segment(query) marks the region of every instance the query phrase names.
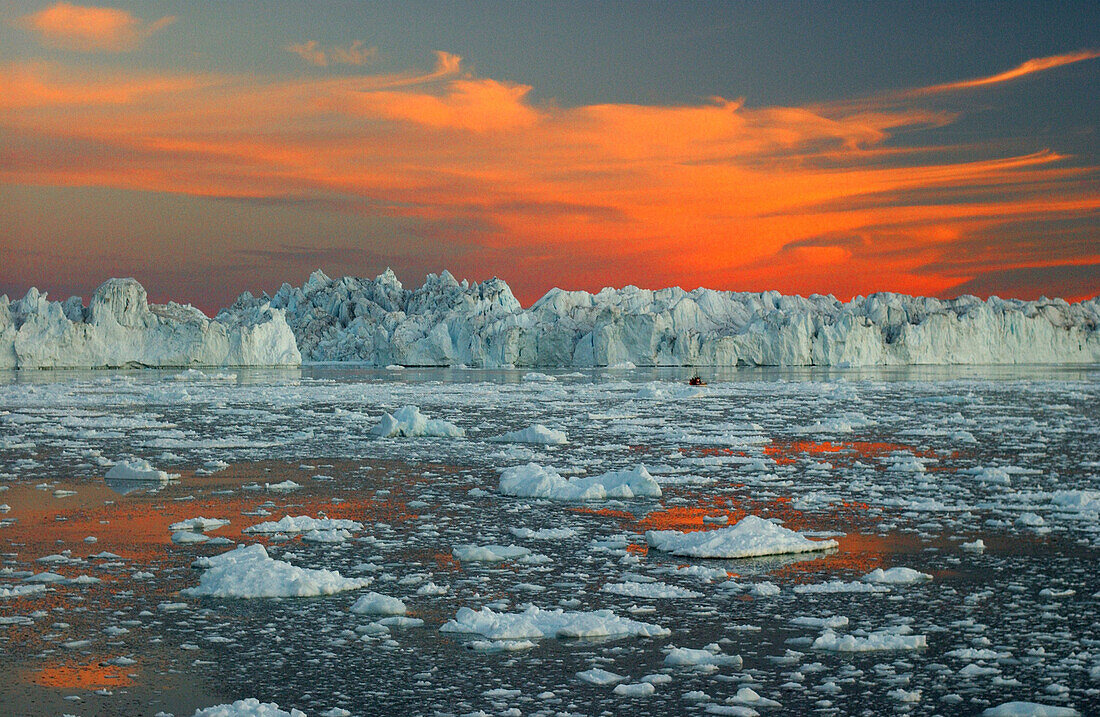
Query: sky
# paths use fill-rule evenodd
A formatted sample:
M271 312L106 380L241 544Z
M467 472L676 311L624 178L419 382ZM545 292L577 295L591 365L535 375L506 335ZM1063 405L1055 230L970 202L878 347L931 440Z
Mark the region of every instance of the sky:
M177 300L213 312L245 290L275 292L284 281L299 286L317 267L332 275L374 276L391 266L408 288L445 269L475 282L499 275L527 306L552 287L591 290L629 285L856 296L883 290L934 296L1092 297L1100 291L1100 2L559 2L535 3L201 2L154 0L97 4L0 0L0 292L16 299L34 285L56 298L89 294L109 276L134 276L156 301Z

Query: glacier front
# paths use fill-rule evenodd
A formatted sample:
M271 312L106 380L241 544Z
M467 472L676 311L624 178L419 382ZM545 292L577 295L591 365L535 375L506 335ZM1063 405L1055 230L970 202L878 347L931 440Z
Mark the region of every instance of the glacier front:
M372 365L506 367L686 366L855 366L930 364L1100 363L1100 298L1072 304L1060 299L1031 301L967 296L946 300L882 292L843 303L830 295L788 296L775 292L749 293L674 288L647 290L629 286L595 293L554 289L525 310L504 281L495 278L481 283L458 282L449 272L430 274L420 288L408 291L389 269L373 280L350 277L332 279L317 270L300 289L285 283L273 298L242 295L231 310L239 314L269 306L284 311L306 361L357 361Z
M165 305L148 304L146 290L134 279L109 279L96 290L87 308L77 296L63 302L51 302L34 287L21 299L11 302L6 295L0 297L0 369L234 366L281 366L301 364L301 356L283 311L255 301L246 309L223 310L212 320L196 308L171 302Z

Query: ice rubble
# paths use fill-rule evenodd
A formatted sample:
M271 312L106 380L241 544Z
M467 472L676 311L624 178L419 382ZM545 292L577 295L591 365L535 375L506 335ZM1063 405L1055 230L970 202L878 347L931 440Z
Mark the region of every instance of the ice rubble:
M46 295L32 287L23 298L11 302L6 295L0 297L0 369L39 368L70 368L214 366L298 365L302 359L283 311L261 302L222 311L212 320L195 307L171 302L165 305L148 304L146 290L134 279L109 279L96 290L86 309L78 296L62 302L48 302Z
M642 464L631 470L611 471L597 476L564 478L551 468L547 468L534 463L504 469L500 479L501 494L518 497L537 498L561 501L591 501L606 500L610 498L661 497L662 493L659 485Z
M673 530L646 531L646 539L649 546L675 555L704 558L741 558L780 554L810 552L836 548L839 544L834 540L810 540L799 533L750 514L731 527L707 531L682 532Z
M785 296L776 292L744 293L709 290L607 288L596 294L553 288L530 308L523 309L503 280L461 284L448 272L429 275L420 289L406 290L390 270L374 279L347 277L334 280L317 270L300 289L285 283L271 299L244 294L230 310L241 313L269 305L284 310L306 360L361 361L378 366L398 365L508 367L696 365L856 365L1043 363L1092 363L1100 361L1100 298L1071 304L1057 298L1026 301L964 296L950 301L881 292L844 303L830 296Z
M487 607L479 610L463 607L457 613L455 619L447 622L440 629L445 632L476 633L492 640L516 640L528 638L586 638L616 636L662 637L671 634L669 630L660 626L621 617L607 609L585 612L541 609L535 606L528 606L524 611L517 613L499 613Z
M348 590L355 590L370 584L372 579L343 578L338 571L301 568L270 557L263 545L254 544L240 547L222 554L197 560L195 565L208 569L201 575L199 586L181 590L181 595L190 597L259 598L282 597L306 597L331 594Z

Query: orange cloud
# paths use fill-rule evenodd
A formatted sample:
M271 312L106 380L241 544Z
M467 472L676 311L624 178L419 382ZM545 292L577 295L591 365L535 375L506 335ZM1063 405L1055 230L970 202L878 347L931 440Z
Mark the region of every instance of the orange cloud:
M287 51L294 53L310 64L321 67L340 64L347 65L362 65L375 58L378 51L376 47L367 47L361 39L344 46L336 45L326 48L312 40L303 43L293 44L286 47Z
M138 77L15 64L0 74L0 125L15 149L0 160L0 183L102 187L253 201L400 225L400 239L363 247L356 232L312 252L295 249L293 261L321 261L369 250L380 262L400 264L422 256L479 277L502 274L527 302L552 285L589 288L626 283L853 294L886 289L941 294L993 268L1096 264L1095 248L1048 233L1041 257L1015 226L1057 227L1094 218L1100 207L1098 171L1054 150L1011 154L991 145L905 147L907 136L952 123L958 114L922 107L915 99L886 106L876 98L822 106L753 108L720 97L686 107L604 104L569 107L532 102L530 86L473 76L456 56L438 52L434 68L425 72L289 79L238 77ZM227 240L201 256L235 266L256 247Z
M39 35L46 44L62 48L86 52L102 51L117 52L132 50L148 37L176 21L176 16L165 16L153 22L146 22L135 17L127 11L111 8L77 6L67 2L59 2L40 11L23 17L21 25Z
M1100 57L1100 50L1083 50L1082 51L1028 60L1014 68L994 75L973 79L947 83L912 90L905 94L912 96L918 96L978 88L1007 82L1036 73Z

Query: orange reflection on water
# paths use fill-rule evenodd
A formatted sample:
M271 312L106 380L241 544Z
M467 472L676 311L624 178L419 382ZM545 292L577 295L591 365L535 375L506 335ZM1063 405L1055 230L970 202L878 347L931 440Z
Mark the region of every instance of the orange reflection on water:
M138 664L122 667L103 664L110 657L98 656L85 658L90 661L86 664L71 661L48 664L42 667L32 675L30 681L42 686L66 689L75 689L94 690L113 687L126 687L134 684L131 675L137 671Z
M935 451L919 449L908 445L891 442L864 441L822 442L803 440L776 440L764 447L763 453L778 464L783 465L795 463L799 456L833 454L835 458L875 460L897 452L906 452L919 457L931 458L936 456Z
M912 535L891 534L887 535L851 533L834 538L839 544L839 548L835 551L823 554L816 559L790 563L773 572L776 576L792 578L797 582L816 580L815 574L844 572L851 573L851 577L858 577L880 567L889 567L888 556L903 553L918 552L921 547L919 538Z

